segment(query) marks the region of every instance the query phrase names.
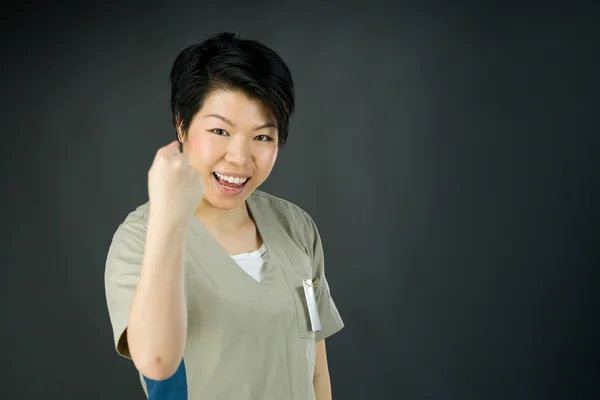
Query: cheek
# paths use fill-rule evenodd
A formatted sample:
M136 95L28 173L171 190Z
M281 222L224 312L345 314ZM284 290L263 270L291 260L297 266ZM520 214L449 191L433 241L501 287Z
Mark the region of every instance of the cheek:
M190 161L190 164L194 166L200 173L203 173L205 169L209 168L218 158L219 150L218 142L211 140L209 136L200 134L201 135L195 135L190 137L188 143L187 155Z
M257 159L257 163L259 164L259 168L265 173L269 173L273 167L276 161L278 153L278 149L276 146L274 149L270 149L267 151L262 151Z
M218 139L220 138L215 135L210 135L201 133L190 137L188 144L191 157L198 157L206 160L212 157L213 158L218 155L221 150L222 144Z

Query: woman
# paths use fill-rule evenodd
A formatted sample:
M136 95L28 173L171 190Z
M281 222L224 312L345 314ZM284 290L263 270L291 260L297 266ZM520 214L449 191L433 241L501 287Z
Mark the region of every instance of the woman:
M266 180L287 137L289 120L294 110L294 90L292 77L284 61L273 51L260 43L229 33L221 33L183 50L175 60L171 73L173 119L178 140L158 150L148 175L149 201L130 213L116 231L107 256L105 281L108 306L117 353L134 361L145 392L150 399L225 399L230 400L331 399L325 339L344 327L330 293L325 276L323 254L319 233L311 217L299 207L256 189Z

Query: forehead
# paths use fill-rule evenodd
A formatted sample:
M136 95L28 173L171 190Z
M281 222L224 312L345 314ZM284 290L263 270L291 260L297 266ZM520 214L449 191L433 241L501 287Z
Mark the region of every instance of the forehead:
M264 124L269 122L273 122L273 116L269 108L259 99L250 97L246 92L218 89L211 92L206 98L202 107L197 114L201 119L210 114L218 114L230 120L236 124Z

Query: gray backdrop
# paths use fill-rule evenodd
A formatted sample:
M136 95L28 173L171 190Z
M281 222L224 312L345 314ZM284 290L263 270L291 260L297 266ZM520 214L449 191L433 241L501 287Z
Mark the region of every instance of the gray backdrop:
M1 398L19 399L143 399L133 364L115 355L103 287L104 261L112 234L128 212L147 199L146 174L156 148L175 138L170 123L168 75L173 59L183 47L216 30L234 30L272 46L288 61L296 79L298 108L287 145L264 189L298 204L312 214L322 233L332 291L347 327L327 342L335 399L597 399L600 395L598 216L598 18L595 6L545 4L544 8L441 5L384 4L371 1L363 5L296 2L244 2L134 3L126 2L53 7L23 3L2 15L1 107L2 119L2 330Z

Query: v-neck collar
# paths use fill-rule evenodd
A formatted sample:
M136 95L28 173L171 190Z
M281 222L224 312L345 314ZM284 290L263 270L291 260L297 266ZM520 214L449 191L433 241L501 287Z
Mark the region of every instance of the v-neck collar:
M275 235L270 235L269 222L253 197L254 193L246 201L246 206L266 249L266 260L260 282L256 280L243 270L212 235L206 227L195 215L191 215L188 224L188 226L194 233L208 244L218 256L217 264L221 264L219 268L225 268L232 271L232 275L238 275L252 286L258 287L267 292L269 287L273 283L277 276L276 272L281 263L277 249L279 248L278 241Z

